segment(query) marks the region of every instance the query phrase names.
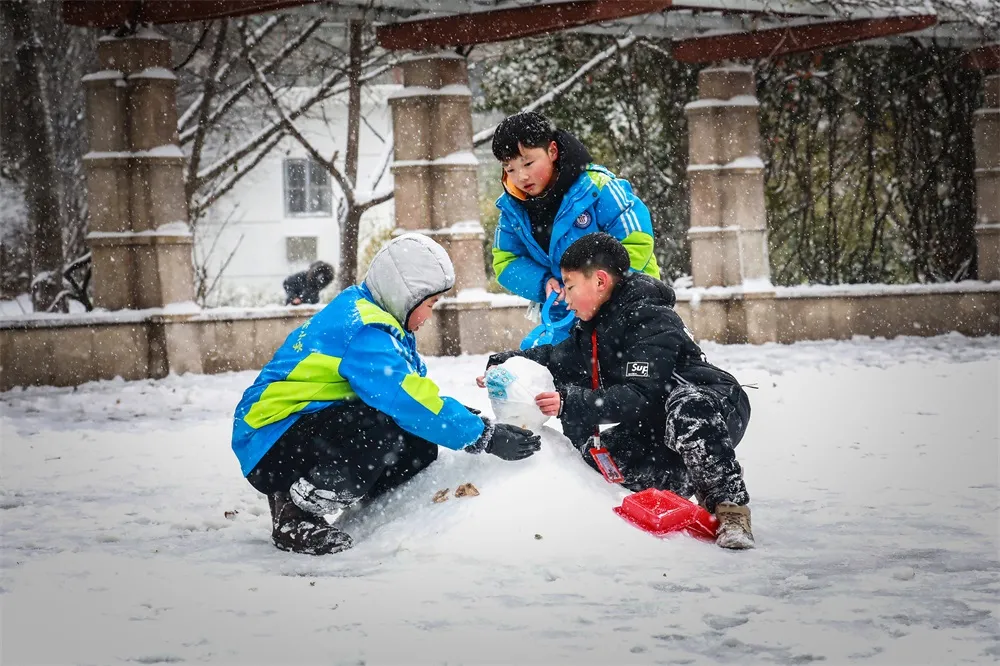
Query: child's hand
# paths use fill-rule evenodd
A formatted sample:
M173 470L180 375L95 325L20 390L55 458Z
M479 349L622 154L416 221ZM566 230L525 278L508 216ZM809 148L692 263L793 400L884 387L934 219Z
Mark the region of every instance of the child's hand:
M546 282L545 288L546 298L554 291L559 295L556 300L559 301L563 298L562 292L563 292L562 286L557 278L553 277Z
M536 404L543 414L549 416L558 416L561 406L561 395L557 392L545 392L538 394L535 398Z
M483 376L478 376L476 379L476 383L479 388L485 388L486 386L485 381L485 377Z

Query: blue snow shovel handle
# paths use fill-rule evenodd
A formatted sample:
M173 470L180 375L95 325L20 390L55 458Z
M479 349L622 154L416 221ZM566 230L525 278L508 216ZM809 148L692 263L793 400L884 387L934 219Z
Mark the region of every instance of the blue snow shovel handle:
M554 291L549 294L541 309L541 323L526 336L520 346L521 351L545 344L552 344L557 332L561 333L570 328L577 318L570 311L558 321L553 322L551 318L551 309L559 295ZM561 340L566 336L560 336Z

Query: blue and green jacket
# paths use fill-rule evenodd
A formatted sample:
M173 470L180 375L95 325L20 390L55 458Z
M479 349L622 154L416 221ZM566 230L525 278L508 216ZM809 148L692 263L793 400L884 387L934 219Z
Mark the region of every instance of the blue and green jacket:
M346 401L359 400L389 416L407 432L444 447L457 450L477 442L484 430L484 422L455 399L439 396L438 386L426 376L427 368L417 352L415 336L377 304L366 285L347 288L322 310L292 332L244 394L235 411L232 444L244 475L248 475L281 436L303 415Z
M564 251L577 239L587 234L601 231L611 234L621 241L629 253L632 269L659 278L659 269L655 260L653 233L649 211L643 202L634 194L628 181L617 177L603 166L590 164L566 193L554 220L550 248L541 248L532 233L528 213L520 203L527 196L504 178L505 193L495 202L501 212L494 237L493 250L493 266L498 282L510 292L536 302L545 301L545 284L552 277L561 277L559 264Z

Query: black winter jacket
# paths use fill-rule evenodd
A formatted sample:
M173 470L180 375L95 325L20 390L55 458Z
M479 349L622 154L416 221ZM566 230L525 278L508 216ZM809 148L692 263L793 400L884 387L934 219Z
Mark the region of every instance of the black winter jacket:
M319 296L323 286L318 285L315 281L310 279L308 271L302 271L293 274L285 278L283 282L283 287L286 294L286 305L292 304L295 299L300 299L301 303L306 304L315 304L319 303Z
M709 363L680 318L673 309L675 298L672 288L662 282L644 274L630 273L616 285L609 300L592 321L576 323L568 339L556 345L544 345L527 350L491 355L488 366L496 365L515 355L524 356L548 368L563 399L561 420L590 429L600 423L664 422L667 395L680 383L689 383L706 387L734 406L742 391L733 376ZM592 333L597 330L600 389L592 390Z

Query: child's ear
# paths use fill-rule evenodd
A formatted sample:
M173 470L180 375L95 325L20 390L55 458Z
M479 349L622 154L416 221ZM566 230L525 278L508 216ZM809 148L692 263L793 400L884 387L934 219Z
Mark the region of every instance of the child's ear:
M600 289L606 289L610 287L611 281L610 275L606 271L602 270L598 270L596 273L597 280L597 284Z
M549 143L548 149L548 154L550 159L554 161L558 159L558 145L554 140Z

